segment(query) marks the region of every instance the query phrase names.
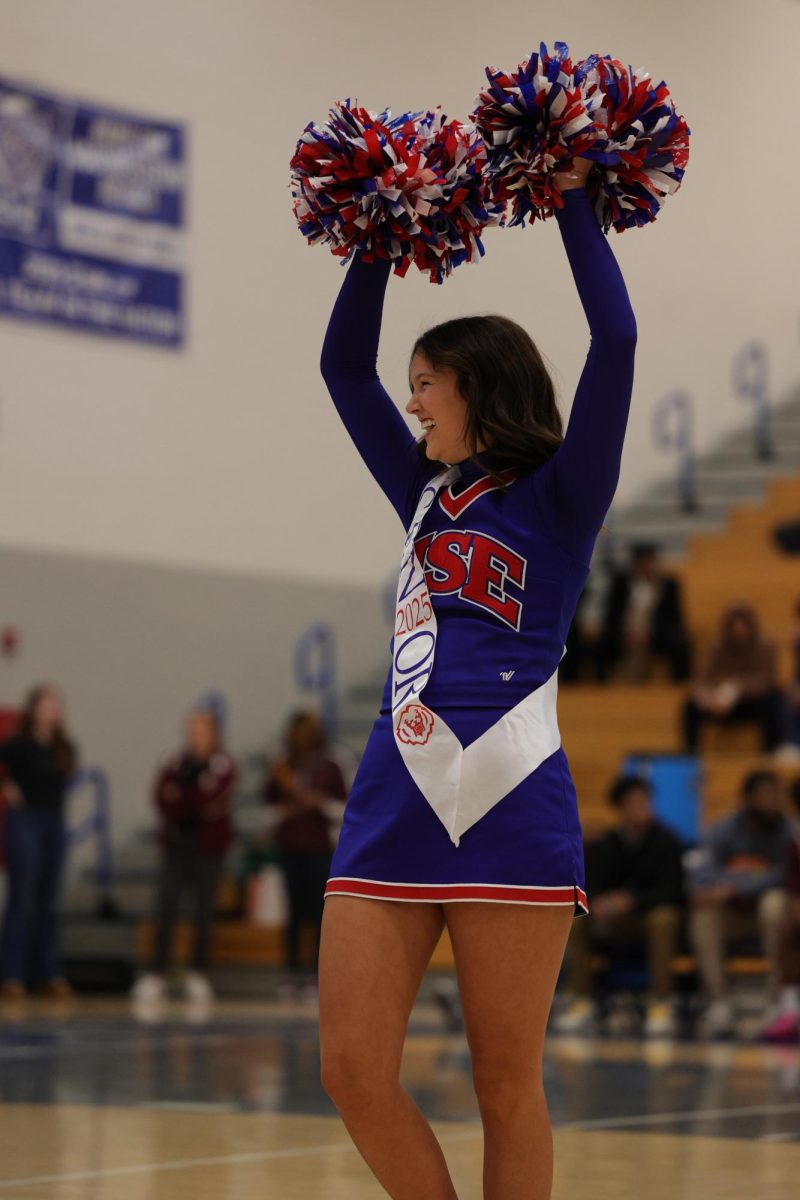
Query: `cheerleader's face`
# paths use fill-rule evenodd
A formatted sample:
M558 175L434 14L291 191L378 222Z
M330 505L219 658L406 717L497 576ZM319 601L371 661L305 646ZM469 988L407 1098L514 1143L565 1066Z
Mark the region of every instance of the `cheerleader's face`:
M470 456L465 439L468 409L466 400L458 390L456 373L450 368L435 369L425 355L418 351L413 356L410 367L411 396L405 410L420 422L426 446L427 458L453 465Z

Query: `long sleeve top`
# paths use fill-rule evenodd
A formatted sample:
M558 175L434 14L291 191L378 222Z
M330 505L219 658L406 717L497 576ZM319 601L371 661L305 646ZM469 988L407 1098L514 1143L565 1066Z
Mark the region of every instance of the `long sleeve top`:
M740 810L710 826L693 858L690 880L692 890L724 884L732 885L737 895L743 897L755 897L767 889L785 887L786 858L792 838L792 829L789 821L784 817L771 829L761 829L753 825L745 810Z
M199 846L206 854L223 854L232 840L232 799L237 780L237 769L231 757L224 751L218 750L207 760L198 760L185 751L170 758L159 770L154 787L154 802L160 818L159 834L162 845L168 848L174 845L183 831L196 833Z
M777 682L777 647L771 639L759 637L750 643L740 646L718 640L711 648L701 679L705 685L712 686L727 680L736 680L740 686L744 697L749 698L763 695L775 687Z
M77 760L77 750L70 744L70 766L67 770L59 761L53 745L40 742L33 737L16 734L0 745L0 767L19 788L25 805L32 809L56 811L61 810L72 771Z
M263 798L267 804L287 804L287 811L275 830L275 843L281 851L293 853L322 853L333 848L331 816L321 807L306 807L298 803L292 804L295 795L286 789L273 766L268 774L263 791ZM343 802L347 800L347 789L342 769L330 754L321 754L294 769L298 788L321 793L329 800Z
M589 327L590 342L563 442L545 463L522 474L505 489L487 488L480 483L485 471L470 460L460 463L461 479L450 485L428 512L415 545L424 568L438 623L437 657L424 694L430 708L478 705L508 709L546 680L557 667L578 597L587 577L593 546L616 489L632 390L637 327L622 274L583 187L567 190L556 218L570 268ZM424 484L442 465L420 461L414 436L383 387L376 368L384 296L391 265L384 262L366 263L356 256L348 270L333 309L322 350L321 368L334 404L367 467L407 528ZM383 709L387 706L390 682L387 678Z
M660 905L682 906L683 900L683 847L678 838L668 829L655 820L639 839L627 838L621 829L610 829L602 838L586 844L586 861L587 883L590 894L596 896L611 891L622 890L632 892L635 897L638 911L645 911Z

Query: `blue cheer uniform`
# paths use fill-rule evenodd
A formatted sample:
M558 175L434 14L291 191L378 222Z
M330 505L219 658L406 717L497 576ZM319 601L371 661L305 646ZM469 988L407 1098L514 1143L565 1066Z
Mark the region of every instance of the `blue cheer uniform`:
M442 489L425 515L414 542L439 627L434 661L421 701L445 721L465 749L539 688L553 687L572 617L588 574L593 548L617 486L633 382L636 324L622 274L584 188L567 190L555 217L592 336L564 438L550 458L534 469L510 471L507 485L499 488L485 471L491 451L459 464L460 477ZM400 900L573 904L577 912L588 911L578 804L565 750L560 744L454 840L417 786L397 748L392 712L392 673L390 668L379 714L372 727L348 801L325 892ZM381 384L376 367L384 295L391 265L355 259L348 269L331 316L322 353L322 371L335 406L366 465L408 529L424 486L443 466L422 460L413 434ZM492 761L480 765L492 775Z

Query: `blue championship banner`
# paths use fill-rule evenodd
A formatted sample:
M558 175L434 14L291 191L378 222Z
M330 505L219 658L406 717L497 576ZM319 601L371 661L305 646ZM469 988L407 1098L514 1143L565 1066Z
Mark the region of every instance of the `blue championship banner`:
M183 250L185 215L185 131L182 126L99 108L0 79L0 315L9 315L178 348L184 341Z

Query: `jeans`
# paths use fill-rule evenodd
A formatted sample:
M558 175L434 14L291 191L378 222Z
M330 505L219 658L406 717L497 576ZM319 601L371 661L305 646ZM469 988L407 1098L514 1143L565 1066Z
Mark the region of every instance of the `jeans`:
M7 878L7 894L0 938L0 972L5 980L45 984L57 978L60 972L57 950L57 929L56 906L65 856L66 840L62 809L29 807L23 804L9 808L5 814L4 842Z

